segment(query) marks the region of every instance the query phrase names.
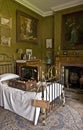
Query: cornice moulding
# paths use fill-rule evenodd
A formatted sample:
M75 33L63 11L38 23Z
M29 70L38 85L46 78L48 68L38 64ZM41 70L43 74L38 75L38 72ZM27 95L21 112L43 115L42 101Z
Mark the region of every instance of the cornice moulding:
M62 4L58 6L50 8L54 11L57 11L68 8L73 7L80 5L82 5L83 4L83 0L74 0L74 1L63 4Z
M72 7L83 4L83 0L74 0L71 2L67 2L69 3L62 4L58 6L54 7L51 8L51 11L49 11L45 12L35 6L31 4L29 4L31 3L25 0L14 0L17 2L26 7L40 15L44 17L48 16L53 15L53 12L57 11L68 8Z
M44 15L44 12L43 11L39 9L35 6L29 3L28 1L24 0L14 0L17 2L31 10L35 12L40 15Z

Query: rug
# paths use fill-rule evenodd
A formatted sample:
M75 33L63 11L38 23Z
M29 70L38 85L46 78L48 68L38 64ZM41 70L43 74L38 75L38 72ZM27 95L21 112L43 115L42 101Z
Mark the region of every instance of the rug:
M1 106L0 109L0 130L83 130L83 103L79 98L78 100L75 98L71 98L71 96L66 95L66 105L64 107L61 105L54 110L51 114L51 115L47 117L46 121L46 125L44 127L40 121L39 120L38 125L34 126L33 123L34 122L31 122L18 115L7 110L4 110Z
M65 90L65 94L66 98L68 98L78 100L82 102L83 104L83 89L78 89L66 88Z

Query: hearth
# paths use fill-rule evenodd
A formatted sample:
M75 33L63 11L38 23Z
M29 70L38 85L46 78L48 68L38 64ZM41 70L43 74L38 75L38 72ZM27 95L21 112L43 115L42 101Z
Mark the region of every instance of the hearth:
M82 79L83 75L83 66L64 66L64 84L69 87L72 87L83 88L83 84L79 81Z

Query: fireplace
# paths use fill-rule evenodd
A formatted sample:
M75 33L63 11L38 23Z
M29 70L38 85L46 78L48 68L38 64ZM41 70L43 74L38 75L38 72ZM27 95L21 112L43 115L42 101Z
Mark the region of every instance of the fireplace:
M70 56L66 55L60 55L62 56L57 56L55 61L56 71L56 79L59 79L57 80L61 79L61 83L62 81L66 86L71 87L73 87L74 86L83 88L83 56L75 55L71 56L73 55Z
M67 86L75 88L75 87L79 88L83 88L83 84L80 83L80 80L83 75L83 67L81 66L73 66L69 65L71 66L64 66L64 84Z

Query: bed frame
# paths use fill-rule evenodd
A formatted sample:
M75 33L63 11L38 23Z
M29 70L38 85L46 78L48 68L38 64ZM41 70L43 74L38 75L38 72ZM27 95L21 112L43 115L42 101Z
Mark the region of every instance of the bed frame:
M7 73L14 73L14 60L13 56L10 56L4 53L0 53L0 74Z
M42 124L45 125L45 119L49 116L47 115L51 115L49 114L54 111L56 107L56 104L59 103L60 106L62 103L63 108L65 105L65 95L64 88L64 84L59 83L59 80L56 80L55 70L56 70L55 66L54 65L49 68L47 73L42 72L41 87L40 85L39 91L41 88L42 94L42 100L34 100L33 105L36 107L40 107L41 109L41 115L44 115L40 117L42 117ZM49 94L49 99L47 99L48 91L47 92L47 87L43 86L43 82L47 82L46 83L49 88L49 93L52 93L53 96L51 97L50 96ZM58 83L59 85L59 87L57 89L58 91L57 92L59 93L56 99L56 95L55 90L57 86L55 83ZM50 98L53 98L51 100L53 101L51 102L50 103ZM62 90L60 90L60 86L62 88ZM46 96L46 100L44 100L45 96ZM58 100L59 102L57 102L57 100L58 98L60 100ZM44 92L46 89L46 94ZM61 96L60 94L61 92Z
M50 81L50 84L52 84L59 81L56 81L56 77L54 72L55 68L55 66L51 66L48 71L47 73L42 72L41 86L42 90L41 88L42 94L42 98L41 103L40 101L38 105L38 101L34 104L32 104L36 107L40 107L41 111L42 115L43 113L43 118L42 122L45 126L45 120L48 115L48 113L52 112L54 109L56 105L56 101L55 101L53 96L53 100L50 104L49 101L44 101L44 90L47 89L43 87L42 83L45 82L48 84ZM10 56L6 54L2 53L0 55L0 74L7 73L14 73L14 68L15 64L13 56ZM64 85L62 85L63 87L61 96L59 97L62 102L63 107L65 104L65 100L64 89ZM55 97L55 95L54 90L53 88L52 93ZM37 123L38 119L35 119L35 126ZM47 92L46 96L48 94ZM50 96L49 99L50 101ZM36 101L35 99L34 101Z

